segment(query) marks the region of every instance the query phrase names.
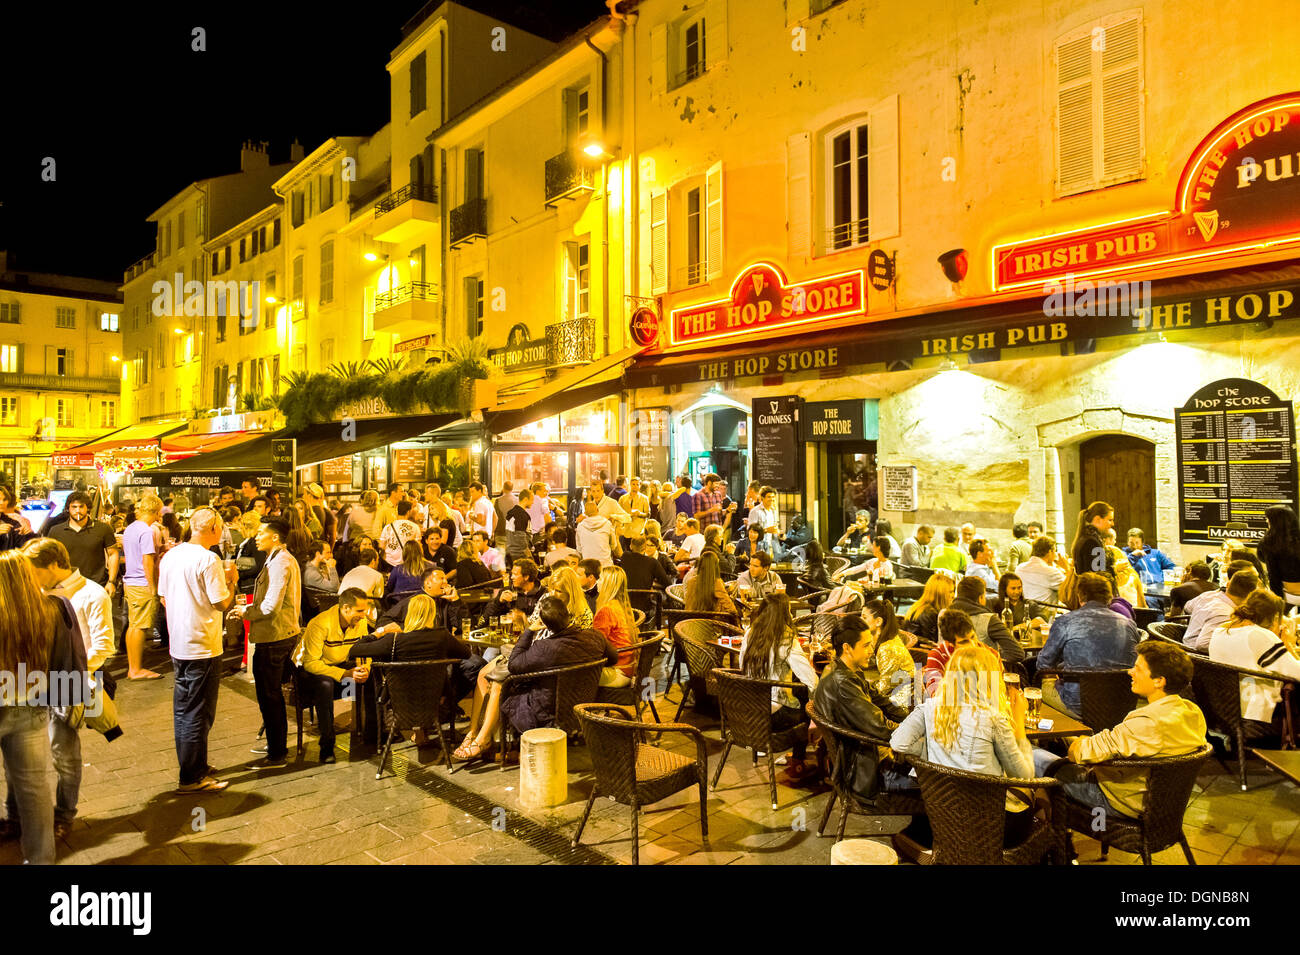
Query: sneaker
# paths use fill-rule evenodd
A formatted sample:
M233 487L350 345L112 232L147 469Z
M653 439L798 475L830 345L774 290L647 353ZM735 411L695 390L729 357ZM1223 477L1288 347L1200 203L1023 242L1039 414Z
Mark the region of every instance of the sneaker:
M251 768L258 769L283 768L287 765L287 754L276 758L265 756L260 759L252 761L247 765Z
M267 746L263 743L250 748L250 752L254 754L263 755L268 754Z
M323 751L320 756L320 764L336 764L336 757L332 751Z

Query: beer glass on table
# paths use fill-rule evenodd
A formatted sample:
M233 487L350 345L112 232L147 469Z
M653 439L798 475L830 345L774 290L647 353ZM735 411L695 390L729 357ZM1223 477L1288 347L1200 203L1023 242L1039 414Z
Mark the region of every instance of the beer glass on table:
M1041 688L1029 686L1024 689L1024 694L1027 706L1026 721L1028 729L1036 727L1040 719L1042 692Z

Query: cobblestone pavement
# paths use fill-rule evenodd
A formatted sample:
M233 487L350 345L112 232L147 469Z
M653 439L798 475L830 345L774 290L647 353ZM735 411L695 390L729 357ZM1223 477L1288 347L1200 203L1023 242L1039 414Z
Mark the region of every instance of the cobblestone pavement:
M232 785L221 794L176 796L177 775L171 717L172 681L167 659L154 650L149 662L166 677L147 683L120 682L118 701L126 734L110 744L95 732L82 731L84 774L78 818L59 848L59 862L77 864L602 864L631 862L630 813L627 807L599 799L577 850L568 844L591 788L590 762L583 746L570 746L568 800L556 810L524 812L518 805L518 767L476 766L449 775L437 749L398 743L391 770L376 781L378 757L372 750L348 753L346 730L339 735L339 763L320 766L314 730L308 726L305 756L294 759L295 727L290 713L290 764L284 769L260 771L247 768L261 721L251 685L241 673L223 679L208 759ZM642 811L640 862L704 864L828 864L838 810L823 839L815 833L828 797L825 787L794 788L778 784L779 809L771 810L764 766L754 767L746 750L733 749L717 789L709 793L709 843L701 842L697 791L686 791ZM1234 774L1209 761L1186 814L1185 829L1199 863L1300 863L1300 791L1252 762L1248 792L1241 793ZM852 816L847 836L886 838L906 820ZM1101 864L1098 843L1076 835L1081 864ZM716 721L699 720L709 739L710 772L721 754ZM22 862L15 842L0 844L0 864ZM1158 863L1183 864L1182 852L1176 847L1157 856ZM1112 850L1108 864L1141 864L1136 856ZM671 703L659 702L659 713L667 720L676 711L677 689ZM351 720L345 703L339 703L336 724Z

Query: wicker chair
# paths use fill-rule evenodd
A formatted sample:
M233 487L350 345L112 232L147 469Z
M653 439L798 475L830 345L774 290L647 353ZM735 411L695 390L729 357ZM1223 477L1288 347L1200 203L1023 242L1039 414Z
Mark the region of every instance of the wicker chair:
M905 815L909 816L924 815L925 809L920 795L881 791L869 802L862 799L846 787L840 785L837 772L832 771L831 778L833 787L818 828L818 835L822 836L837 800L841 807L836 843L844 838L848 818L850 814L873 816ZM837 768L843 756L843 749L846 739L868 745L889 746L889 740L875 738L825 719L815 711L810 702L808 711L814 723L823 732L832 766Z
M1150 637L1175 643L1190 653L1204 653L1205 651L1196 650L1183 643L1182 639L1187 629L1186 624L1163 622L1157 622L1149 625L1146 629Z
M606 663L603 657L596 660L527 673L511 674L502 682L502 701L509 695L512 686L543 679L555 679L555 726L563 730L571 738L581 731L573 711L577 704L595 702L599 688L600 673ZM503 710L499 723L499 748L502 755L502 771L506 771L511 729L509 720Z
M730 665L730 653L713 643L721 636L743 636L743 631L738 627L717 621L696 618L683 620L675 624L672 631L676 658L685 662L689 680L673 721L679 721L689 699L694 699L697 705L701 702L698 697L701 687L706 696L717 696L717 687L713 673L714 669Z
M1026 840L1010 848L1004 848L1007 792L1012 790L1043 789L1051 791L1054 809L1061 802L1059 781L1050 778L1016 779L943 767L919 759L909 758L919 777L924 807L934 835L933 862L937 865L1038 865L1046 858L1058 863L1066 861L1061 831L1049 823L1034 818Z
M795 618L795 626L798 631L805 631L816 641L824 643L829 640L840 620L851 615L846 613L834 612L819 612Z
M932 575L934 571L927 567L903 564L901 562L896 565L900 576L925 584Z
M864 603L863 594L853 591L846 599L835 605L824 609L818 612L824 613L845 614L859 613L863 609Z
M1069 799L1062 799L1057 815L1064 827L1101 840L1102 856L1106 857L1110 845L1140 855L1144 865L1150 865L1153 854L1176 844L1180 845L1189 865L1197 864L1183 832L1182 821L1200 768L1211 752L1211 747L1207 745L1189 754L1170 757L1136 758L1117 758L1098 765L1106 767L1147 770L1148 778L1141 816L1134 818L1111 812L1105 814L1105 827L1099 834L1095 829L1097 817L1093 809Z
M1078 682L1080 691L1080 721L1095 731L1115 728L1137 705L1137 698L1131 691L1132 680L1127 670L1113 669L1082 670L1050 669L1045 668L1038 671L1038 676L1055 676L1063 682Z
M588 745L596 778L582 817L571 843L576 848L597 796L609 796L632 809L632 862L639 865L639 812L641 808L695 785L699 786L700 824L704 845L708 843L707 812L707 754L704 735L697 728L684 724L661 724L656 731L684 733L694 739L697 757L691 758L646 743L644 725L620 707L598 703L576 705L575 714Z
M387 734L376 779L381 779L390 754L394 736L403 730L435 726L448 770L454 771L451 759L451 749L443 732L439 711L446 686L450 666L457 664L459 660L449 659L403 662L376 662L372 665L380 681L377 702L378 717Z
M841 572L850 566L851 563L849 559L838 555L826 555L824 559L824 564L826 568L828 575L833 579Z
M1136 626L1140 629L1147 629L1151 625L1160 620L1162 615L1159 610L1151 608L1133 608L1134 620Z
M662 591L656 589L644 590L629 589L628 593L630 602L634 610L639 610L644 614L646 622L642 624L641 629L643 633L660 631L663 627L662 618L664 595Z
M665 590L666 598L665 607L679 609L685 607L685 584L677 583L669 585Z
M677 609L665 609L662 615L665 630L670 639L678 622L689 620L702 620L726 624L733 627L739 627L740 619L734 614L726 612L692 611ZM667 669L669 673L669 688L676 683L681 669L685 664L684 658L676 646L676 641L672 640L672 656Z
M657 724L661 720L655 707L653 691L647 696L643 691L648 686L654 686L649 674L662 645L662 639L657 633L650 637L620 649L620 653L633 653L634 673L632 682L626 687L598 686L597 703L633 707L639 721L642 717L644 708L648 705Z
M306 605L308 613L313 616L325 611L337 605L338 601L338 593L314 588L302 587L302 601Z
M716 789L724 765L733 745L740 745L751 749L756 765L759 751L765 753L767 759L772 809L778 809L774 750L788 748L796 730L773 733L771 726L772 687L784 687L791 690L805 689L801 683L754 679L744 676L738 669L718 668L714 670L722 718L722 734L725 745L711 787Z
M1278 675L1259 670L1237 667L1211 660L1206 656L1192 654L1193 671L1192 688L1196 701L1206 714L1208 725L1233 735L1237 751L1239 782L1242 792L1247 789L1245 758L1247 753L1245 742L1248 733L1252 728L1241 712L1240 679L1245 676L1271 680L1288 685ZM1290 741L1294 734L1290 700L1291 693L1287 690L1284 694L1284 741Z

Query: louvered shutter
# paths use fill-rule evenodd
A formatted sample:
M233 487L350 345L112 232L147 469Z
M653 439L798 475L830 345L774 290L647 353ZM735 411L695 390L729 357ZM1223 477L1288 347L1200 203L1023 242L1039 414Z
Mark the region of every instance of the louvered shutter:
M899 130L899 102L896 94L869 112L868 193L868 239L874 241L898 235L900 231L899 158L898 140Z
M656 295L667 292L668 249L667 193L662 191L652 193L650 203L651 213L651 294Z
M1101 178L1103 182L1124 181L1141 175L1143 151L1140 18L1132 17L1107 28L1105 32L1105 49L1100 52L1101 80L1102 148Z
M705 25L707 29L702 31L706 33L705 60L706 69L711 67L726 60L728 53L727 30L727 0L708 0L705 9Z
M723 272L723 179L721 162L710 167L706 177L706 226L707 230L706 247L706 277L711 280Z
M1095 127L1093 119L1092 52L1092 33L1086 33L1079 37L1057 45L1057 86L1058 136L1057 147L1058 191L1064 193L1079 191L1093 187L1096 179L1093 166Z

